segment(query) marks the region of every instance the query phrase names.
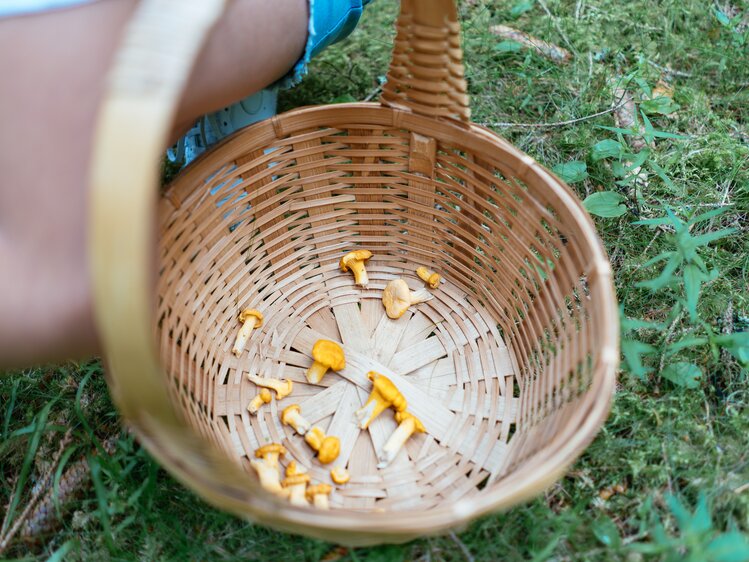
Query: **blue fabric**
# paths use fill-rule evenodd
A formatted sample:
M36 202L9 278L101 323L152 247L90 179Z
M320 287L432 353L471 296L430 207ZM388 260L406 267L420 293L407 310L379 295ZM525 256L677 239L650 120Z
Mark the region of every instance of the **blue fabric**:
M279 85L283 88L289 88L298 84L307 72L307 68L311 59L327 47L346 38L355 28L358 23L364 8L372 0L309 0L309 14L308 35L303 56L286 76L279 81Z
M61 9L83 4L90 3L99 0L0 0L0 17L6 17L24 15L57 9Z

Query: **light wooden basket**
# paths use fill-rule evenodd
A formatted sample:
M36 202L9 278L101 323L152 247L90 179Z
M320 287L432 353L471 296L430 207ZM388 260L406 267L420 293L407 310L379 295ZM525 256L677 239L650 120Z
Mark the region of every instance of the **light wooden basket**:
M223 0L144 0L131 23L113 72L109 94L102 107L92 171L91 258L97 320L103 341L113 398L142 443L170 472L216 506L277 528L349 544L400 541L461 526L481 515L515 505L549 487L590 442L609 410L618 359L617 311L609 263L591 221L568 186L493 132L470 123L456 9L452 0L403 0L392 62L380 103L358 103L296 109L238 132L186 169L156 201L159 162L180 94L202 41L224 9ZM318 481L329 482L329 467L320 465L302 440L279 422L281 408L299 402L305 416L342 440L340 464L347 464L353 479L333 492L330 511L294 507L261 489L248 463L256 447L269 441L282 442L289 451L283 462L294 459ZM411 411L423 420L428 433L414 436L388 469L376 468L376 453L395 426L392 415L381 415L367 432L358 430L353 414L370 392L369 369L389 376L406 397ZM402 276L412 288L423 287L414 272L420 264L443 274L444 280L431 301L415 306L398 321L386 317L381 301L384 284ZM341 342L348 367L327 375L319 386L305 384L311 349L318 337ZM245 407L257 391L247 373L294 380L294 394L250 417ZM265 326L253 332L247 351L239 359L229 352L238 329L237 313L247 305L264 312ZM345 251L371 249L369 288L357 287L336 265Z

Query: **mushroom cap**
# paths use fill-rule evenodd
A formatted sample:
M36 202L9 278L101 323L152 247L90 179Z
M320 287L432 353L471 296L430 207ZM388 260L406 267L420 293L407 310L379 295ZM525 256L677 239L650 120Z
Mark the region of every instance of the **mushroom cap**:
M289 419L293 412L300 412L301 410L299 404L292 404L283 409L281 416L281 420L284 425L290 424Z
M386 286L383 292L382 298L383 304L389 317L395 319L400 318L409 307L411 303L410 294L410 290L406 282L402 279L396 279L390 281Z
M298 473L288 476L281 482L282 486L287 487L301 484L309 482L311 479L310 475L306 473Z
M251 317L256 317L256 327L262 326L264 318L262 313L255 309L246 308L240 312L239 317L239 322L244 322Z
M426 431L425 427L422 423L417 417L410 413L405 411L399 411L395 413L395 421L400 424L409 419L411 419L415 422L415 426L414 433L422 433Z
M311 500L316 495L322 494L327 495L332 492L332 486L324 483L320 483L315 485L309 486L306 491L307 498Z
M350 479L350 475L344 467L339 466L334 468L330 471L331 479L337 484L343 484L347 483Z
M427 282L430 287L430 288L434 289L438 287L441 279L441 276L437 273L432 273L429 277L427 281Z
M340 438L333 436L327 436L322 442L318 454L318 460L323 464L329 463L335 460L340 453Z
M272 443L258 448L255 452L255 457L261 458L268 454L274 453L278 453L281 455L286 455L286 450L284 446L280 444L276 443Z
M326 340L318 340L314 345L312 351L312 355L315 362L321 363L333 370L338 371L346 367L345 358L343 350L340 345L332 341Z
M355 250L344 255L341 259L339 263L340 268L344 272L348 272L349 264L354 261L366 261L372 257L371 251L367 250Z
M285 472L286 477L290 476L301 473L301 472L298 468L295 460L291 460L287 466Z
M373 383L374 388L382 397L385 400L392 405L396 412L404 412L407 406L407 401L395 385L389 378L374 371L370 371L367 376Z
M269 389L265 388L262 388L259 393L259 395L261 399L265 404L270 403L272 399L272 395Z

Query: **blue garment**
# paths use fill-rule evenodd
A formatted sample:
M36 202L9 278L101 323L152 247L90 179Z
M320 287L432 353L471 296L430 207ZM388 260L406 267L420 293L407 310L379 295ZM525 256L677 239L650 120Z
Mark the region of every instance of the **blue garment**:
M61 9L83 4L90 3L99 0L0 0L0 17L6 17L24 15L57 9Z

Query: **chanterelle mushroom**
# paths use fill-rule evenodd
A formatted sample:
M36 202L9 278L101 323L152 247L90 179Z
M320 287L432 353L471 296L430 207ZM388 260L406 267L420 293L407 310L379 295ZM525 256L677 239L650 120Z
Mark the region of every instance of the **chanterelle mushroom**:
M433 272L422 266L417 268L416 272L419 278L423 280L430 288L434 289L438 288L441 278L441 276L437 273Z
M361 429L367 429L373 420L389 407L393 407L396 412L406 411L407 401L390 379L374 371L370 371L367 376L373 382L373 387L368 400L363 407L355 412L355 416L359 420Z
M386 310L387 315L392 319L397 319L401 317L411 305L427 301L434 297L425 289L420 289L412 292L405 281L401 279L397 279L389 282L386 286L382 296L382 300Z
M321 509L329 509L329 503L328 499L329 495L332 491L332 487L328 484L316 484L318 485L309 486L306 493L307 497L313 502L314 507Z
M310 428L310 424L300 413L301 407L297 404L293 404L286 407L282 412L280 416L281 421L284 425L288 425L294 428L295 431L300 435L304 435Z
M322 442L319 450L318 451L318 460L323 464L328 464L334 461L340 455L340 438L333 436L326 436Z
M368 284L368 277L364 263L373 256L369 250L356 250L349 253L342 257L339 263L340 268L343 272L347 272L350 269L354 274L355 280L355 284L366 287Z
M235 341L232 351L236 356L240 356L244 349L252 331L256 327L261 327L263 322L263 315L258 310L248 308L241 311L238 318L242 325Z
M379 457L379 461L378 468L385 468L394 460L400 450L411 435L416 432L425 432L425 428L420 420L408 412L403 411L395 413L395 420L400 424L387 440Z
M263 404L271 403L272 397L271 392L267 388L263 388L251 401L247 408L250 414L253 415L257 414L259 410Z
M311 367L307 370L306 375L307 380L312 384L318 384L329 369L336 371L343 369L346 364L343 350L337 343L327 340L319 340L313 345L312 354L314 361Z
M310 475L299 470L293 460L288 466L286 470L286 477L282 482L283 487L288 489L289 493L289 500L291 504L299 506L309 506L305 493L307 486L311 479Z
M310 446L314 450L318 452L318 460L323 464L327 464L334 461L340 453L340 438L333 436L326 436L325 432L319 426L315 426L305 433L305 440Z
M293 381L285 379L282 380L270 378L266 378L255 375L248 375L248 379L258 386L273 389L276 393L276 399L281 400L290 394L293 388Z
M259 448L255 452L256 459L251 460L251 466L257 473L263 488L269 491L280 495L284 495L284 491L281 487L279 473L279 456L285 455L286 449L280 444L276 443L272 443Z
M345 468L341 466L337 466L330 471L331 479L337 484L343 484L347 483L350 479L350 474Z

